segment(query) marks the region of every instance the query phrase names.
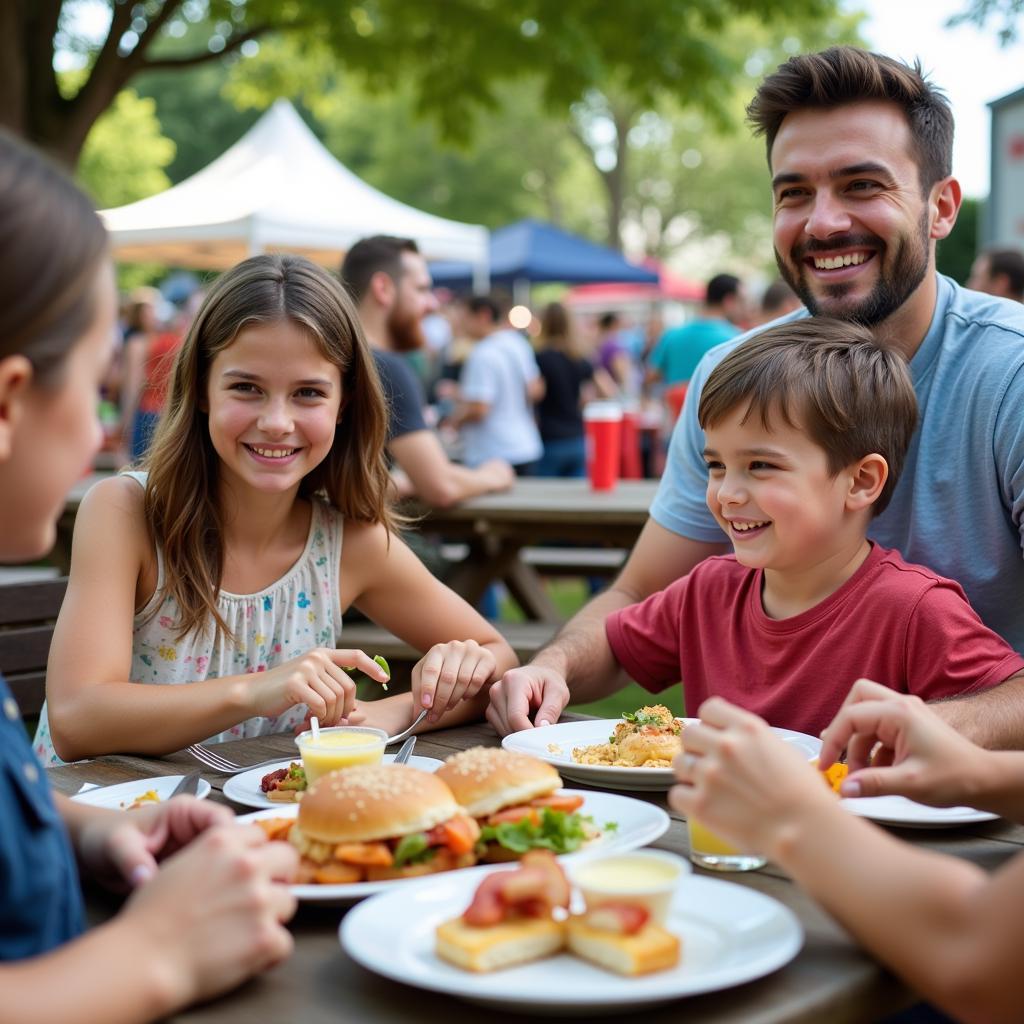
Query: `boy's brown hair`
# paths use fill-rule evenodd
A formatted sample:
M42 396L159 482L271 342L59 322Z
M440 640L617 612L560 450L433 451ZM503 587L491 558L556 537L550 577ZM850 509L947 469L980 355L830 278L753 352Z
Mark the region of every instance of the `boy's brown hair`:
M822 316L790 322L765 330L739 345L713 370L702 390L697 417L703 430L715 425L741 405L746 406L742 422L757 412L765 429L770 431L772 417L779 414L787 425L804 431L826 453L829 472L834 475L869 454L878 453L888 462L889 476L872 510L875 517L885 509L895 488L918 417L916 396L905 360L895 351L880 345L866 327Z
M747 119L755 133L766 137L769 166L775 138L786 115L802 109L830 109L857 102L886 101L894 103L902 109L910 129L921 188L926 194L934 183L951 174L954 127L953 115L943 93L927 81L918 62L910 66L888 57L851 46L835 46L820 52L794 56L765 78L747 109Z

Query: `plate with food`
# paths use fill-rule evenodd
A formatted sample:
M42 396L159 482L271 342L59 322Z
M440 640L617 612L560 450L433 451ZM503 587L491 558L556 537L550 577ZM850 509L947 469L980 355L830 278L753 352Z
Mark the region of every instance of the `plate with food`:
M686 727L699 720L691 718L678 718L662 705L642 707L633 713L624 713L620 720L596 719L565 723L517 732L506 736L502 742L503 747L547 761L568 779L604 788L628 790L666 790L675 782L671 766L672 759L680 752ZM774 727L773 732L805 753L808 758L815 757L820 749L820 740L806 734Z
M843 798L842 803L848 810L857 815L868 818L877 823L904 828L949 828L992 821L997 819L998 815L966 806L944 807L933 807L899 796L882 796L869 798Z
M183 775L172 775L160 777L148 778L112 785L98 787L81 791L70 798L76 802L113 809L130 810L167 800L182 780ZM200 799L207 797L211 790L211 784L200 778L196 795Z
M799 952L804 936L797 917L779 902L748 887L679 870L660 905L644 903L629 871L626 887L613 902L598 900L576 888L554 860L535 852L518 866L489 873L465 872L380 895L349 912L339 926L340 943L354 960L384 977L488 1006L536 1015L633 1013L642 1007L743 984L781 968ZM599 866L601 860L590 860L585 867Z
M305 772L301 760L283 760L279 763L230 776L223 786L223 794L235 803L261 809L297 802L307 787ZM434 758L412 755L407 763L421 771L434 772L443 762ZM383 755L383 763L392 763L396 754Z
M949 828L992 821L998 818L996 814L965 806L943 807L932 807L901 796L890 795L874 797L842 798L842 805L853 814L867 818L881 824L905 828ZM825 773L826 779L837 794L848 772L847 764L837 761Z
M258 822L271 838L289 841L302 853L295 895L307 901L352 902L412 878L520 858L531 850L545 849L561 857L583 858L602 852L632 850L653 841L666 831L670 821L662 808L619 795L563 790L558 773L547 763L496 748L478 748L455 756L434 774L399 765L362 766L325 776L310 786L301 801L238 817L239 822ZM444 778L446 768L457 790L463 782L458 800Z

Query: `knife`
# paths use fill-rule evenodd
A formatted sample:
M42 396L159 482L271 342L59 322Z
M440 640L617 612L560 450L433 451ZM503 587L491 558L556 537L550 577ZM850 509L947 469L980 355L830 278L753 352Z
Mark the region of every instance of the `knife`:
M197 795L201 778L201 773L198 769L183 776L170 794L167 800L179 795Z
M405 741L395 757L393 764L406 764L411 755L416 742L416 736L410 736Z

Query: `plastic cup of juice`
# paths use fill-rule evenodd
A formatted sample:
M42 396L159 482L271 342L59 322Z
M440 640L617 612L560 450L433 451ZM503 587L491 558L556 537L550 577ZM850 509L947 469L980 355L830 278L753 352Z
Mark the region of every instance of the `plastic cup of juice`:
M687 822L690 848L690 860L699 867L716 871L744 871L755 870L762 867L768 862L761 856L742 853L711 830L700 821L690 817Z
M312 731L306 731L297 736L295 740L304 766L307 782L311 784L318 778L330 772L353 766L378 763L382 760L388 734L383 730L367 727L347 726L320 728L318 737L314 738Z

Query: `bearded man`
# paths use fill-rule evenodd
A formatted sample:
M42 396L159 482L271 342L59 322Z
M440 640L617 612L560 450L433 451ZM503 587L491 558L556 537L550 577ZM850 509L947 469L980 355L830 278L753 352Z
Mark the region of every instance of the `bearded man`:
M359 240L347 251L339 275L356 302L362 326L371 346L389 410L388 453L398 468L391 473L400 497L414 495L433 507L445 507L475 495L510 488L515 476L509 464L496 458L471 469L450 461L436 433L425 423L423 387L402 354L420 349L426 343L421 321L438 308L427 263L412 239L380 235Z
M936 272L935 247L954 228L962 193L951 171L953 120L947 101L913 66L850 46L790 58L762 83L747 111L755 131L765 137L772 183L775 255L781 273L808 309L789 316L826 315L859 322L907 359L922 416L889 507L871 523L871 540L960 583L982 620L1020 652L1024 649L1024 310L1019 304L964 289ZM649 520L616 584L585 607L529 665L509 672L492 689L488 717L501 733L556 721L562 706L553 695L595 671L591 660L607 614L647 597L690 571L703 558L730 550L704 499L708 476L697 412L702 387L714 367L747 336L711 349L694 373ZM935 705L945 719L981 746L1024 746L1024 679Z

